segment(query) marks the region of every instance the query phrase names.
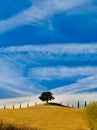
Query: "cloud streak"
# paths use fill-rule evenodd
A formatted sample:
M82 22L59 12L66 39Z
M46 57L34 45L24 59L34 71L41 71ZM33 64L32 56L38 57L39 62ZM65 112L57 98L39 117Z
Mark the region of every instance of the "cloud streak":
M8 53L23 52L32 52L45 53L43 54L49 53L54 54L58 54L60 55L65 53L66 54L75 54L73 55L78 54L96 54L97 52L97 44L95 43L89 43L85 44L84 42L84 44L74 43L69 43L65 44L57 44L41 45L29 45L19 46L15 46L3 48L4 47L0 48L0 52Z
M57 88L53 90L52 90L56 95L65 94L66 93L70 95L71 94L75 94L73 95L80 94L84 94L88 95L86 94L91 94L91 91L90 90L97 88L97 75L95 74L96 75L92 75L88 77L81 79L80 79L77 81L75 81L77 82L70 85ZM95 91L94 92L95 94Z
M24 66L22 62L18 61L18 54L15 55L15 57L9 54L5 55L7 54L1 54L0 52L0 89L4 90L5 96L6 98L6 94L8 90L10 92L8 92L10 97L12 94L14 97L13 92L15 95L16 96L22 96L29 95L33 95L38 92L40 91L40 87L41 87L39 84L34 81L31 80L26 77L25 78L23 67L24 69L23 65ZM38 86L38 90L36 90L36 86ZM29 86L28 88L26 87Z
M90 66L82 67L75 67L77 68L71 67L62 67L64 66L57 67L53 66L55 67L42 67L38 68L40 67L32 68L32 69L28 75L28 77L31 77L36 80L47 80L62 79L69 78L82 77L86 77L84 76L88 77L92 75L95 75L96 73L97 67L88 67ZM34 76L33 74L34 72Z
M39 2L41 1L37 1L32 5L33 6L27 9L22 11L16 15L11 17L11 18L6 19L8 20L1 20L0 23L0 33L2 33L11 29L22 25L31 23L34 24L40 23L41 20L45 20L49 17L53 17L51 16L57 13L64 12L62 11L67 12L69 10L82 5L83 4L84 4L90 1L91 0L89 0L86 2L83 0L78 1L76 0L69 1L63 0L57 1L59 0L42 0L44 1Z

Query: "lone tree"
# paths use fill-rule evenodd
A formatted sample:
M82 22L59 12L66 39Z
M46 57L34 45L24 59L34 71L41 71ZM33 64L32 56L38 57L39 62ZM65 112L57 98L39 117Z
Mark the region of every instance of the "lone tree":
M49 92L42 92L40 96L38 98L43 101L46 101L46 103L49 103L47 102L55 99L55 97L53 97L53 93Z

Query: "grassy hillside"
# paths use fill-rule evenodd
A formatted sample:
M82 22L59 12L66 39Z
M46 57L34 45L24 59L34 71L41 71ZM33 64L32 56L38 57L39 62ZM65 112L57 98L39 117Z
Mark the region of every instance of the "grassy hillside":
M85 109L85 112L86 118L88 122L88 124L91 129L92 130L97 130L97 102L92 102L89 104L88 105Z
M80 109L68 108L60 106L46 105L41 105L30 108L16 109L4 109L6 110L1 109L0 112L0 120L2 120L11 124L18 126L23 126L35 128L39 128L41 130L89 130L89 128L87 126L86 122L84 118L83 110Z

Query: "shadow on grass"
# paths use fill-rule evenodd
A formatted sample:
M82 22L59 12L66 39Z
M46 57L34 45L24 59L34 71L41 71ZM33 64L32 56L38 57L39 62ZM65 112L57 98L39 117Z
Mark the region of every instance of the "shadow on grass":
M24 127L20 126L16 126L11 124L5 123L2 121L0 123L0 130L41 130L37 128L33 128L22 126Z
M57 106L65 107L72 108L70 106L66 106L60 103L50 102L46 105L50 105Z

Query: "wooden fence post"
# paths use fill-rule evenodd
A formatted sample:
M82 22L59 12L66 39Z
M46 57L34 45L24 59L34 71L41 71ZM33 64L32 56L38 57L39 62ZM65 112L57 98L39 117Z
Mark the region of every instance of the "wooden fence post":
M29 103L27 103L27 108L29 108Z
M4 105L4 109L6 109L6 105Z
M87 106L87 102L85 100L85 108Z
M21 109L21 103L19 108Z
M80 108L80 102L78 100L78 108Z

